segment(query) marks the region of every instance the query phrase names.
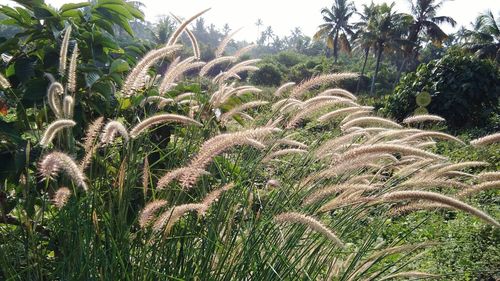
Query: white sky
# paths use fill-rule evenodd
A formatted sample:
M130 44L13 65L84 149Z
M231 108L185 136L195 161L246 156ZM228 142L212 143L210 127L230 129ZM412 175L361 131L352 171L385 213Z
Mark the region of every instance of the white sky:
M244 28L234 37L239 40L255 41L258 35L258 31L255 24L258 18L262 19L264 25L261 30L270 25L276 34L281 36L287 35L296 27L301 27L303 32L311 37L322 22L320 11L322 7L331 7L333 0L248 0L244 1L230 0L178 0L174 1L164 0L139 0L146 5L145 12L147 21L155 21L159 15L167 15L172 12L179 16L186 18L206 8L213 8L203 16L206 23L214 23L219 29L227 22L232 29ZM437 15L445 15L453 17L457 22L457 27L464 26L468 27L478 14L488 9L492 10L496 16L500 16L500 0L453 0L445 2ZM397 10L401 12L409 12L408 0L394 0ZM64 3L73 2L81 2L85 0L45 0L52 5L58 7ZM354 0L356 6L359 10L362 4L369 4L371 0ZM456 30L445 24L442 28L448 32ZM391 0L373 0L375 3L392 2ZM13 3L8 0L0 0L2 2Z

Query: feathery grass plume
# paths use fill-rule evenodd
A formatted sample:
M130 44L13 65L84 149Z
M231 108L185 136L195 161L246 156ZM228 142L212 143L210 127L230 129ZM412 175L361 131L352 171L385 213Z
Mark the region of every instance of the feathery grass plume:
M49 154L45 155L38 165L38 170L41 175L47 180L58 174L61 169L66 172L75 183L86 191L88 188L86 183L86 179L83 173L73 159L69 156L61 152L52 152Z
M101 143L105 145L109 144L113 142L117 134L121 135L125 142L128 142L129 138L129 134L127 130L124 125L120 122L115 120L112 120L107 123L104 128L101 137Z
M150 169L149 162L147 154L144 160L142 175L142 179L143 195L145 199L146 197L150 179Z
M337 82L343 80L358 77L358 74L352 73L337 73L331 74L320 75L312 78L301 83L294 88L290 96L293 98L298 98L302 97L305 92L314 87L333 82Z
M167 43L167 46L171 46L177 43L178 40L183 31L186 29L187 25L200 16L211 9L212 8L208 8L194 15L186 20L183 21L172 34L169 39Z
M183 167L168 172L161 177L157 184L157 189L163 189L169 185L174 179L177 179L187 173L196 173L200 175L210 175L210 173L202 169L195 169L188 167Z
M273 95L276 97L280 97L284 92L290 88L290 87L295 86L296 83L294 82L290 82L283 84L275 91Z
M224 124L228 122L230 118L231 118L236 114L243 111L256 107L262 106L268 104L268 102L266 101L256 100L258 101L253 101L246 103L240 105L233 108L227 112L221 115L220 120L221 123Z
M328 89L320 93L318 96L329 96L327 95L339 96L341 97L350 99L354 101L357 100L357 97L350 92L346 90L339 88L334 88L332 89Z
M228 70L226 75L228 75L230 73L234 73L241 72L236 70L241 68L245 66L249 66L253 64L257 63L261 61L261 59L248 59L250 60L245 60L238 63L233 66Z
M247 138L246 140L241 143L244 144L254 147L258 149L263 149L267 146L261 142L251 138Z
M309 205L319 201L331 195L342 192L346 190L357 191L364 190L362 191L369 190L374 190L379 188L371 185L361 184L338 184L336 185L331 185L316 191L307 196L303 201L303 205Z
M200 148L198 153L190 162L186 168L190 169L183 175L180 180L182 187L189 188L195 183L200 175L199 170L205 170L206 166L211 162L213 158L228 149L237 145L249 144L248 139L259 139L281 130L274 127L267 126L269 127L261 127L253 129L250 129L233 133L220 134L204 142Z
M351 191L346 190L330 201L326 203L319 208L317 212L319 213L328 212L336 209L355 204L370 203L374 199L370 197L361 197L365 190Z
M66 187L60 187L55 193L52 199L53 204L59 209L63 208L67 203L71 195L71 191Z
M394 173L395 178L396 177L406 177L420 170L434 162L435 162L435 159L429 159L425 158L423 159L418 161L410 165L408 165L404 167L398 171Z
M200 59L200 49L198 43L198 42L195 36L189 29L185 28L184 31L188 36L192 46L193 52L194 55L196 59ZM170 13L175 20L180 24L182 24L182 20L174 14Z
M75 93L76 91L76 86L77 80L76 82L77 74L76 72L77 68L77 61L79 52L78 45L79 44L75 44L72 55L71 55L69 67L68 72L68 86L67 88L70 93Z
M373 134L377 134L381 132L391 130L387 128L377 127L372 127L364 128L356 126L349 128L342 132L345 133L351 133L357 131L363 131L367 133L368 135Z
M363 131L356 131L342 136L331 139L321 144L314 152L316 157L320 158L324 158L328 151L330 151L334 150L340 145L342 145L348 143L355 143L355 141L361 139L361 137L365 137L369 134Z
M165 73L163 79L160 84L159 91L161 94L169 90L172 86L177 78L183 74L184 72L196 67L198 67L204 64L203 62L196 62L192 63L195 59L195 57L189 57L184 60L179 62L175 60L169 67Z
M422 201L418 201L416 202L390 208L387 214L392 217L406 215L413 212L424 210L431 211L435 211L439 209L444 209L455 210L453 207L439 203L433 203Z
M207 207L206 205L198 203L192 203L190 204L186 204L175 206L161 214L153 225L153 229L156 233L164 229L164 235L168 235L171 229L180 218L185 214L190 211L197 211L206 209Z
M162 96L149 96L142 100L140 106L143 107L147 104L153 102L157 102L157 108L161 109L162 108L166 106L167 104L175 102L174 101L174 99L161 97Z
M247 87L237 87L242 89L238 90L237 89L236 96L238 96L239 97L245 94L254 93L258 93L262 92L262 90L256 87L251 86Z
M177 84L173 83L182 75L186 72L191 70L194 69L199 68L205 65L205 62L197 61L199 62L191 62L193 63L183 61L171 70L170 70L165 74L164 78L161 83L159 89L160 93L163 93L169 90L175 85Z
M457 210L461 210L479 218L488 223L496 227L500 228L500 223L485 213L465 203L454 198L443 195L438 193L425 191L393 191L385 194L378 198L382 202L388 202L408 200L423 200L428 201L435 202L452 207Z
M64 93L64 88L61 83L57 82L53 82L55 83L51 83L48 89L47 94L49 107L50 107L56 117L61 118L63 117L60 95Z
M484 172L477 175L480 182L491 181L495 181L500 180L500 171L495 171L497 172Z
M40 141L40 145L43 147L47 147L52 141L58 132L65 128L72 127L76 125L76 124L77 123L72 120L66 119L61 119L53 122L48 126L43 135L41 140Z
M427 278L425 279L432 278L437 278L441 276L424 272L414 271L409 271L407 272L403 272L397 273L382 277L383 278L379 279L380 281L392 279L409 278Z
M144 86L145 82L145 77L148 70L151 66L159 60L169 55L178 50L183 46L180 45L168 45L162 48L149 51L136 65L129 73L126 78L123 84L122 88L122 92L125 96L129 96L133 94L136 90L140 89Z
M442 156L406 145L386 144L374 144L370 145L365 145L358 147L352 149L346 152L336 159L337 164L347 160L359 157L363 155L386 153L397 153L405 155L414 155L423 157L428 158L440 160L446 160L446 158Z
M472 187L464 190L457 194L457 198L462 198L470 195L476 193L487 190L495 189L499 189L500 187L500 180L495 180L497 181L490 181L484 182L480 184L475 185Z
M68 118L68 119L73 117L74 105L74 100L71 96L67 95L66 95L63 100L63 114L64 118Z
M244 66L234 67L225 72L224 75L221 76L220 79L216 80L217 83L220 83L227 80L231 78L234 78L238 80L241 80L241 78L238 74L238 73L248 71L255 71L259 70L259 68L255 66L249 65L242 65Z
M174 102L179 102L186 99L191 99L191 98L196 96L196 93L190 92L185 92L187 93L183 93L179 95L174 98Z
M244 112L239 112L235 114L246 120L251 122L255 120L253 117L248 114Z
M369 184L382 180L384 177L378 174L370 174L366 175L363 174L349 178L347 181L344 182L347 184Z
M327 102L332 101L343 101L345 104L355 106L359 106L358 104L349 99L344 98L335 96L317 96L306 100L303 102L304 106L308 106L313 105L319 103Z
M445 179L431 179L421 178L417 176L416 178L413 178L407 181L398 184L398 187L413 187L424 188L447 187L457 187L462 189L466 189L470 188L470 185L468 184L457 181Z
M243 28L240 28L236 30L229 34L224 38L222 40L215 51L215 56L216 58L221 57L226 47L231 40L234 35L242 29Z
M463 162L454 164L450 164L434 171L429 171L428 178L438 177L448 172L453 171L461 170L463 169L475 167L483 167L491 165L487 162L481 161L465 161L467 162Z
M300 104L303 102L301 101L296 99L288 98L284 98L286 99L282 99L274 103L273 102L272 109L275 110L280 109L284 106L290 103Z
M0 86L5 89L11 88L11 85L7 79L1 74L0 75Z
M165 200L155 200L155 201L148 203L140 213L138 217L138 221L140 228L144 228L151 224L157 212L166 205L169 203Z
M354 107L341 108L325 114L318 118L318 121L322 122L326 122L334 118L341 116L345 114L349 114L361 111L369 111L373 110L373 107L368 107L352 106Z
M354 126L367 125L374 125L383 126L391 128L402 128L402 126L395 122L387 119L386 118L376 117L367 117L363 116L363 117L356 118L349 121L345 123L340 128L344 131L349 128Z
M186 100L182 100L177 103L178 105L182 105L195 106L199 105L198 101L197 100L189 99L184 99Z
M320 222L314 218L300 213L294 212L286 212L275 216L274 219L277 223L298 223L306 226L315 231L320 233L325 236L330 240L340 247L344 249L344 244L333 232Z
M269 154L264 158L262 160L263 163L266 163L270 161L275 158L286 155L299 154L307 154L308 152L307 150L294 148L290 148L286 149L283 149L273 152Z
M188 125L194 125L202 127L203 125L197 121L188 117L179 115L171 114L159 114L148 118L144 120L138 124L130 130L130 137L133 139L137 138L143 131L155 125L168 122L173 122Z
M461 140L451 135L445 133L434 131L424 131L412 135L402 139L399 141L398 139L398 142L408 142L414 140L416 140L429 137L432 138L438 138L451 141L454 141L460 144L465 145L465 143Z
M200 215L204 215L205 213L211 205L212 204L218 200L222 193L227 191L233 188L236 185L233 183L229 183L220 188L213 191L206 195L204 199L202 200L201 204L205 206L205 207L198 210L198 211Z
M67 61L67 55L69 44L69 43L70 36L72 29L71 25L68 25L65 30L61 45L59 59L59 73L62 77L65 74Z
M408 117L403 120L403 123L407 124L420 123L428 121L443 122L447 121L442 117L437 115L423 114L424 115L420 115L412 116Z
M492 134L491 134L481 138L475 139L471 141L470 142L471 145L475 147L481 147L486 146L491 144L500 142L500 132Z
M369 115L372 113L372 110L359 110L359 111L351 113L344 117L339 124L341 128L346 123L352 120L357 119L363 117L373 117ZM360 125L358 126L355 127L364 127Z
M103 125L104 121L104 117L99 117L90 124L87 129L85 134L84 141L84 146L85 153L84 157L80 163L80 170L85 171L95 153L98 146L95 143L97 137Z
M343 161L331 166L328 168L319 172L313 174L309 176L302 181L302 185L305 185L312 181L327 179L345 174L348 172L360 169L369 168L378 162L383 160L384 161L388 160L393 162L394 160L392 155L385 153L374 153L372 154L363 155Z
M421 132L421 130L415 129L391 129L389 130L380 132L375 135L369 139L367 140L366 144L371 144L376 143L381 140L399 138L404 137L404 136L416 133Z
M352 101L346 99L342 100L334 99L336 100L325 101L317 103L314 103L310 105L305 105L299 109L302 109L294 115L288 122L286 126L287 129L290 129L296 127L300 122L302 120L317 112L329 107L340 105L351 105Z
M305 144L301 142L285 138L284 138L277 140L275 143L279 145L295 146L302 149L308 149L308 145Z
M450 178L458 177L477 178L477 176L473 174L468 173L459 171L448 171L450 172L446 172L441 176L445 177Z
M207 63L200 69L199 76L202 77L203 77L215 66L222 63L236 60L236 57L234 56L225 56L223 57L219 57L212 60Z
M241 57L242 56L258 46L257 44L251 44L241 48L234 53L233 56L237 58Z

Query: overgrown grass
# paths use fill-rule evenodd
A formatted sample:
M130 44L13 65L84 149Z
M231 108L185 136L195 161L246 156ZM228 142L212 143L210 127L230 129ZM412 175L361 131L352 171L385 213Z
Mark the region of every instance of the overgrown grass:
M136 89L120 95L116 116L105 116L122 123L127 131L112 135L113 126L101 126L85 147L68 128L58 131L53 142L37 157L31 159L30 147L26 147L27 166L23 169L20 182L5 182L9 200L15 198L15 207L2 210L0 276L6 280L283 280L377 280L398 276L437 277L431 274L448 274L426 263L432 255L426 252L430 248L448 246L446 239L424 233L443 220L436 208L449 210L452 206L438 199L402 197L398 201L388 195L408 189L430 191L456 198L489 211L493 217L498 217L498 205L480 204L472 198L460 198L460 187L467 185L473 188L485 180L461 172L463 168L452 168L445 172L439 172L453 163L432 152L440 153L430 141L439 141L437 137L407 138L421 131L396 128L387 120L364 118L375 115L352 99L332 93L324 99L313 99L318 93L313 88L343 78L331 75L315 84L310 81L291 89L306 89L304 97L292 100L286 91L281 97L232 83L241 69L230 68L215 81L197 77L180 85L166 92L158 92L157 86L146 87L142 80L149 67L128 80ZM84 170L87 192L75 181L76 175L61 172L69 162L55 159L50 166L41 160L54 151L64 151L78 162L90 153L91 164ZM169 113L192 118L193 124L181 124L174 118L128 139L131 128L157 113ZM185 92L194 94L158 109L156 104L139 106L146 96L158 95L167 98L174 98ZM363 111L324 122L316 121L319 115L348 106L358 107ZM238 112L226 123L220 123L219 115L253 100L264 100L270 103ZM466 221L481 231L499 233L497 229L468 214ZM303 202L311 194L332 186L339 189L310 204ZM409 216L393 215L397 208L416 203L418 213ZM68 187L72 193L67 202L53 202L54 194L62 187ZM140 225L139 218L152 202L158 203L167 201ZM158 180L179 168L185 168L162 189L158 189ZM185 68L171 67L169 77L181 77ZM359 127L346 126L356 118L371 121ZM427 203L438 203L428 212L419 212ZM481 213L478 217L495 224L495 219ZM103 143L100 136L107 133L114 136ZM274 152L297 147L281 155ZM40 171L49 171L44 178L39 175ZM420 183L428 181L437 183L429 186ZM232 188L219 189L233 183ZM194 121L201 123L201 128L194 125ZM448 235L443 229L439 234Z

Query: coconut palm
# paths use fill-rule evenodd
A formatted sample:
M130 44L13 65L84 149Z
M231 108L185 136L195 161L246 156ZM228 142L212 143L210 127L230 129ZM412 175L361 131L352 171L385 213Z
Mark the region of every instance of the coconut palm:
M373 33L368 29L368 25L371 18L375 12L375 5L372 1L369 6L365 4L362 5L362 12L356 14L360 17L360 21L355 24L357 30L353 40L354 50L361 50L364 55L364 60L362 69L360 77L358 81L357 86L356 92L358 92L360 86L360 82L365 72L368 57L370 50L375 44L376 39Z
M405 55L398 72L398 77L396 81L399 80L400 75L406 64L409 59L418 57L418 46L420 46L421 37L429 38L435 45L439 45L449 36L438 26L443 23L451 24L453 27L457 24L453 18L446 16L437 16L437 11L443 4L446 0L441 1L431 0L409 0L411 9L411 14L413 17L413 22L409 29L409 34L407 39L411 44L406 45L405 50Z
M393 10L395 4L394 3L387 5L386 3L376 6L375 11L368 24L367 28L373 35L375 39L375 43L374 48L376 52L376 66L374 75L373 75L370 89L370 93L373 94L375 90L375 84L380 67L383 52L388 49L397 50L409 43L405 38L408 28L412 22L412 18L410 15L403 13L399 13Z
M462 36L466 41L464 45L466 48L474 52L479 58L496 58L496 61L500 61L500 19L495 17L491 10L486 12L478 16L473 24L473 30L468 30L466 29L462 31Z
M354 35L353 26L349 24L349 20L356 10L353 2L348 2L348 0L335 0L335 2L330 9L324 7L321 11L325 23L320 25L318 30L314 36L314 39L317 40L321 38L325 38L327 43L327 48L333 48L333 52L335 63L338 61L339 42L340 44L340 49L347 52L352 51L348 37Z

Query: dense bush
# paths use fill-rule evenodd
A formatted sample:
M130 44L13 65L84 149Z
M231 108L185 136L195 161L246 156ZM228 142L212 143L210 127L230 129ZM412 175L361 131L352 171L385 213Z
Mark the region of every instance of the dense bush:
M256 71L251 75L250 80L253 84L259 85L272 86L276 86L280 85L281 82L283 77L281 72L278 67L272 64L265 64L259 67L260 69Z
M443 116L451 127L456 128L483 126L488 125L488 121L495 112L499 112L498 105L500 94L500 71L497 65L488 60L481 60L457 50L452 50L441 59L432 61L427 64L420 65L416 72L410 73L403 77L392 96L388 99L385 109L392 116L400 120L407 116L412 114L417 107L416 96L422 92L428 92L431 97L431 102L426 108L431 113Z

